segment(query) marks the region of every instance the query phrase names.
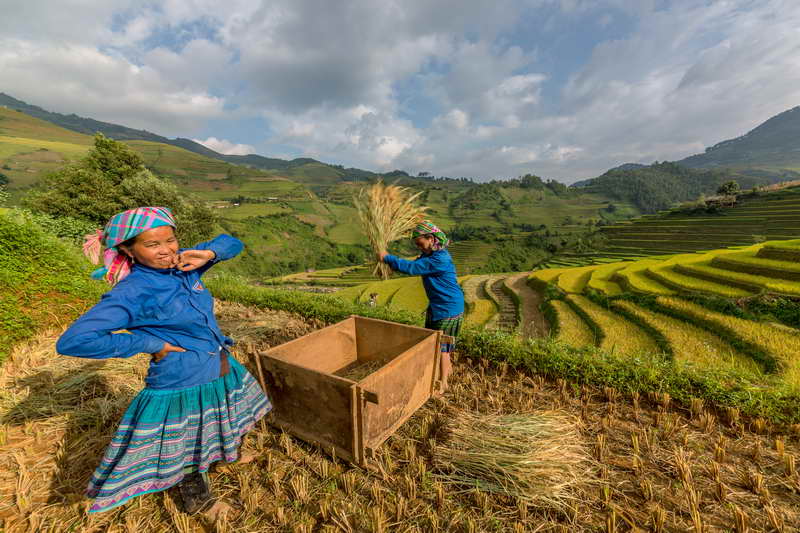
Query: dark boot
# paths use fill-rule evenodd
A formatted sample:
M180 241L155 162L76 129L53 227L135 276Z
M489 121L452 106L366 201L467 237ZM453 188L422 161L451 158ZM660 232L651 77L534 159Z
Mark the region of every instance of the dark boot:
M196 471L185 475L185 476L178 486L183 506L183 511L188 514L194 514L210 506L214 499L213 493L211 492L207 474Z

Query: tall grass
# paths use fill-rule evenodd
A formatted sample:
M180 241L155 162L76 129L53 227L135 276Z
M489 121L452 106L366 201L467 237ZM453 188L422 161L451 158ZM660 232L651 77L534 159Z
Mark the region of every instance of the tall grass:
M381 180L370 187L361 189L354 199L358 214L373 251L377 254L388 249L389 244L403 237L412 230L423 217L425 208L416 206L414 202L420 196L421 192L411 194L408 188L392 185L385 185ZM384 280L388 279L391 273L390 267L384 263L376 259L374 263L373 272Z

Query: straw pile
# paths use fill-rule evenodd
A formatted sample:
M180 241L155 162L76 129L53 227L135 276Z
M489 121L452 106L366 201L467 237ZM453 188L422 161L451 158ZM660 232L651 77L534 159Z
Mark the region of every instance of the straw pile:
M506 494L533 506L567 510L575 498L575 488L586 484L587 473L591 470L591 458L574 420L566 416L553 413L493 414L479 414L462 410L452 419L446 430L449 435L445 442L436 445L433 451L433 463L439 472L437 476L441 481L478 489L485 492Z
M411 194L408 188L392 185L385 185L381 180L370 187L361 189L354 200L360 219L372 248L376 255L381 252L387 250L389 244L408 234L423 217L425 208L416 206L414 202L421 193ZM389 278L391 270L387 265L375 259L373 270L374 275L379 276L384 280Z

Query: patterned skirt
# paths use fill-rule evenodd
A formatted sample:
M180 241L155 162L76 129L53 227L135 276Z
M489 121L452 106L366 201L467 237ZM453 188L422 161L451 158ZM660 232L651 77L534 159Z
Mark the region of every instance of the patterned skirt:
M454 341L459 335L463 321L463 314L447 318L433 321L430 309L429 307L426 313L425 329L441 330L443 334L453 337ZM455 348L455 343L442 343L441 350L444 353L451 353Z
M133 400L127 409L114 436L90 481L86 493L94 501L89 512L105 511L123 504L134 497L167 489L179 483L187 472L195 471L206 472L214 462L223 459L229 463L238 459L238 449L243 435L251 429L257 421L271 410L271 403L258 384L242 365L229 355L230 370L226 375L208 383L178 390L160 390L144 389Z

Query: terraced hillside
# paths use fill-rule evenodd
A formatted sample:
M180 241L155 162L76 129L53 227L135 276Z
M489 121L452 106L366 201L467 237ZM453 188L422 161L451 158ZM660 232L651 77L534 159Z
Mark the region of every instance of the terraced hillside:
M565 251L542 264L537 268L559 268L611 263L619 261L747 245L772 240L794 239L800 237L800 188L795 181L761 188L757 194L749 193L739 196L736 206L711 209L674 209L625 221L602 227L598 233L600 245L590 251Z
M558 340L577 348L593 345L603 350L629 356L648 357L658 353L663 360L705 372L721 372L749 382L777 384L800 393L800 328L800 314L800 239L761 243L697 253L688 253L601 265L538 270L530 274L528 283L549 297L545 305L554 335ZM749 311L748 301L755 306L771 304L773 308L794 309L793 313L776 314L770 322Z
M635 255L653 255L686 252L749 244L766 240L794 239L800 236L800 188L796 187L780 191L753 196L741 196L736 207L722 208L717 213L692 215L678 211L672 211L646 216L602 228L602 232L607 238L607 244L601 251L601 255L629 257Z

